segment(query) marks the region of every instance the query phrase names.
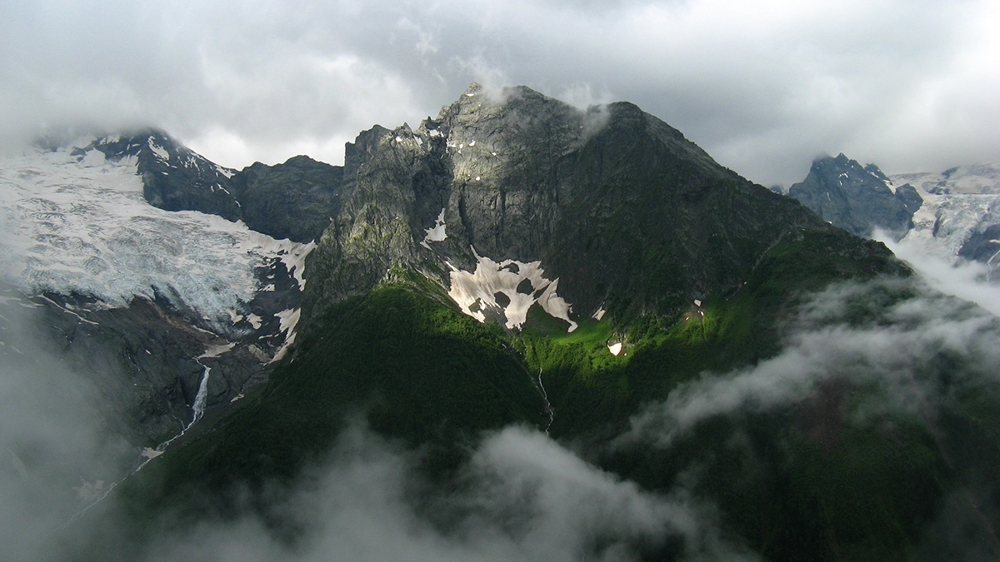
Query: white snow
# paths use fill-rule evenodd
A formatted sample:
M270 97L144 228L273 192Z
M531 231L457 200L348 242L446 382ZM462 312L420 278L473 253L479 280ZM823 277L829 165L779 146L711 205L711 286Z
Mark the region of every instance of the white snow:
M948 174L936 173L905 174L891 177L892 182L897 185L908 183L916 189L923 202L912 218L913 227L900 242L916 242L929 254L942 258L953 264L957 264L963 260L957 254L971 236L993 224L1000 224L1000 163L959 167ZM1000 264L990 263L986 265L991 272Z
M156 144L151 137L148 141L148 145L151 150L160 160L165 161L169 161L170 156L168 151L162 147Z
M316 242L312 241L306 244L289 243L286 239L281 241L275 241L279 247L275 251L285 265L287 271L293 275L299 285L300 291L304 290L306 281L304 277L305 267L305 261L307 257L316 247Z
M231 325L230 311L244 310L260 286L253 272L275 258L282 259L302 287L305 255L315 246L274 239L217 216L190 211L170 212L153 207L145 201L134 158L108 163L98 151L90 151L79 159L69 154L73 147L52 152L31 147L18 155L0 156L0 277L30 294L47 290L63 294L74 292L93 296L114 307L126 306L136 296L152 299L157 292L177 305L191 308L220 330Z
M262 318L254 313L249 313L246 318L253 328L255 330L259 329L262 325Z
M551 316L565 320L569 324L568 333L577 329L577 323L568 318L572 306L557 294L558 279L550 280L544 277L544 272L539 261L526 263L508 259L498 263L485 256L480 256L473 250L478 262L475 272L471 273L460 270L449 264L451 285L449 295L460 307L463 312L483 322L487 319L484 310L491 309L503 314L507 329L518 329L525 323L528 310L536 301ZM516 289L524 280L528 280L532 286L530 294L521 293ZM502 293L510 301L505 307L496 301L496 293Z
M157 450L151 447L145 447L142 452L141 456L147 459L152 459L162 455L164 451Z
M446 208L443 207L437 218L433 227L428 229L425 229L426 235L424 239L421 243L423 246L429 248L429 242L440 242L447 239L446 231L445 216Z
M701 307L703 301L696 299L693 301L696 307Z
M274 355L270 362L276 362L282 359L286 354L289 347L294 343L296 336L295 328L300 319L301 313L301 309L290 309L279 312L274 315L279 318L280 327L278 331L286 334L286 338L283 344Z
M220 174L228 178L232 178L235 174L235 170L234 170L217 165L215 165L215 170Z
M590 317L598 321L602 320L602 319L606 313L606 311L603 307L599 307L595 313Z
M619 342L608 345L608 349L613 356L618 356L623 348L623 343Z

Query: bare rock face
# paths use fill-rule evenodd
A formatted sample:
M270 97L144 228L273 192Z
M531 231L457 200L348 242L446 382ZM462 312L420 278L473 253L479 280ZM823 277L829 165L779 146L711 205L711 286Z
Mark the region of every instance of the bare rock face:
M540 262L548 279L559 279L559 292L577 314L588 316L601 307L613 312L671 312L694 297L737 290L763 254L779 240L800 236L803 229L833 229L797 204L748 181L720 165L678 131L629 103L618 103L581 110L522 86L491 93L474 84L435 118L427 118L414 131L407 124L392 130L376 126L347 146L341 195L342 207L310 258L310 280L305 301L307 317L348 296L362 295L399 268L417 271L448 289L452 271L473 272L481 256L496 261Z
M343 167L329 165L304 156L296 156L281 164L269 166L257 162L241 171L224 168L185 147L162 131L147 129L124 135L103 138L80 150L81 155L92 148L98 149L110 159L134 158L143 183L143 195L152 206L171 211L191 210L217 215L231 221L241 220L252 229L275 238L303 242L317 240L340 208L340 185L343 175Z
M83 153L92 148L98 149L110 159L136 158L138 171L143 181L145 199L153 206L169 211L196 210L215 215L234 221L242 217L240 206L231 192L230 179L235 172L215 164L180 144L164 132L153 129L145 129L130 134L103 138L79 152Z
M817 158L805 180L792 186L788 194L820 215L823 219L856 235L868 237L875 228L890 231L898 238L903 236L913 226L912 217L924 201L910 184L896 185L873 164L862 167L858 162L841 154L836 157Z
M317 241L340 209L340 186L343 175L343 167L330 165L304 156L295 156L282 164L267 166L258 162L236 173L232 179L232 190L240 206L242 219L250 228L278 239L287 239L298 242Z

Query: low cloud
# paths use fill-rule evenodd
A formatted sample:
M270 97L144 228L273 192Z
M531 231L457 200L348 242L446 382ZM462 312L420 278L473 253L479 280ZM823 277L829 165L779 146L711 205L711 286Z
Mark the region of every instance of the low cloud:
M1000 364L1000 320L977 306L933 290L920 281L891 279L862 284L850 282L834 285L815 295L786 327L785 347L778 355L747 368L728 373L704 373L699 379L678 386L664 402L651 406L631 420L631 430L619 440L619 446L642 441L666 448L701 422L715 416L768 411L797 404L816 395L822 385L834 380L856 385L875 385L885 400L859 409L859 416L894 410L917 414L929 405L938 404L953 389L942 386L942 377L947 376L952 387L998 386L1000 379L995 367ZM961 367L938 360L942 357L958 358Z
M38 317L32 304L11 289L0 289L0 543L6 560L31 562L56 560L64 549L71 551L88 531L90 522L68 525L72 518L120 477L135 451L125 442L108 431L107 412L98 408L102 403L96 390L83 376L58 360L38 343Z
M991 272L988 266L979 262L965 260L957 257L954 261L945 260L940 254L940 250L928 248L920 238L905 238L899 241L894 241L891 236L883 232L876 232L874 237L885 244L895 255L909 264L934 289L974 303L1000 318L1000 287L995 280L991 283Z
M674 552L682 559L755 559L718 535L712 510L683 495L664 497L644 492L635 485L597 469L537 431L514 426L486 437L463 470L458 490L447 496L435 496L430 502L439 522L435 524L416 508L409 491L421 485L414 471L415 453L403 451L357 425L343 434L327 466L319 469L285 503L274 507L286 517L302 522L306 532L292 547L272 538L257 518L249 515L232 524L207 524L185 536L167 535L150 549L149 562L184 559L287 561L339 560L356 561L400 559L438 561L607 560L633 560L643 553Z

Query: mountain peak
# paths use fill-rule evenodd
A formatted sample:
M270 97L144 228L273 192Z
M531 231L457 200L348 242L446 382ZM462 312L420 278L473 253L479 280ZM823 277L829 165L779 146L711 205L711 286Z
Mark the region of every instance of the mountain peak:
M922 200L913 187L908 185L896 187L876 165L870 163L865 166L841 153L836 157L823 157L815 159L805 181L791 185L788 194L833 224L860 236L869 236L874 229L878 228L901 234L911 227L913 214L920 207Z
M797 206L724 168L675 129L631 103L621 102L582 110L521 85L492 95L475 83L452 104L444 107L437 119L426 119L416 130L373 128L348 147L343 187L343 206L314 253L316 281L310 282L306 299L318 311L349 296L364 295L393 271L414 270L447 291L457 275L492 280L492 276L471 273L484 264L536 264L569 307L571 323L603 307L612 315L651 312L670 316L695 298L736 291L762 255L782 237L797 237L802 228L824 230L827 226ZM466 313L481 317L486 309L506 310L513 298L494 300L492 291L469 304Z

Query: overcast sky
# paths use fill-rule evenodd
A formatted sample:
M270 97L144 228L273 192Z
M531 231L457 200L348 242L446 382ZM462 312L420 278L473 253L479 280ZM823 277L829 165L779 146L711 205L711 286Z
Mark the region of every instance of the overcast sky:
M472 80L491 86L523 84L578 105L629 100L681 130L723 164L764 185L800 181L817 154L842 152L863 162L874 161L888 173L941 170L956 165L1000 160L1000 3L993 0L852 0L795 2L724 0L655 1L480 0L241 2L206 0L196 2L113 0L98 2L0 0L0 127L5 144L70 126L112 129L143 123L161 127L210 159L238 169L257 160L273 165L301 152L331 163L342 163L343 144L371 125L413 125L457 98Z

